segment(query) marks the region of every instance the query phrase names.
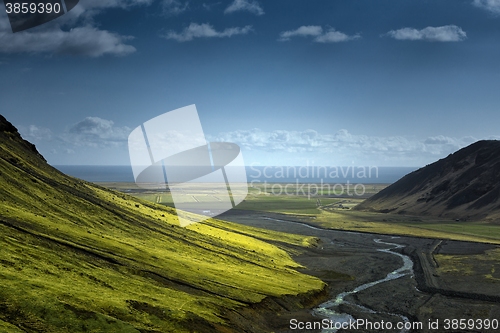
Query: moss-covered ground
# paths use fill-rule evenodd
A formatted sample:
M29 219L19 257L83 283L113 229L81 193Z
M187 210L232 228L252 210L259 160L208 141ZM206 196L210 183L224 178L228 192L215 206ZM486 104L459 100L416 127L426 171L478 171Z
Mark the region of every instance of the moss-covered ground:
M0 332L189 332L231 331L236 326L228 321L227 312L259 302L266 298L300 294L323 289L324 283L318 279L298 272L299 266L284 249L273 244L291 244L297 246L311 246L316 239L246 227L217 220L182 228L173 209L153 202L149 202L66 176L46 164L42 157L14 131L3 131L0 137Z

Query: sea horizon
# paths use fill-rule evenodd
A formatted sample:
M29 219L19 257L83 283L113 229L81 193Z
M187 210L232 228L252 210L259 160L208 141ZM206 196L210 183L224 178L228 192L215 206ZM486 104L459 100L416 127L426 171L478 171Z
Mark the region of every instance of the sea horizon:
M395 182L407 174L419 169L421 167L387 167L365 166L247 166L246 169L248 183L326 183L348 183L383 184L390 184ZM66 174L80 179L92 182L111 182L130 183L134 182L134 176L130 165L53 165L53 167Z

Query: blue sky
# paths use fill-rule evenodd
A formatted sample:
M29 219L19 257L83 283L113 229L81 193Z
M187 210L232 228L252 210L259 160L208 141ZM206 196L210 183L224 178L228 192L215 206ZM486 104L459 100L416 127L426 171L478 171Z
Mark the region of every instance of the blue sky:
M333 165L423 166L477 140L500 138L500 93L500 0L363 0L351 1L244 0L206 1L160 0L81 0L79 4L66 15L36 28L13 34L3 7L0 3L0 112L18 127L25 138L34 142L50 164L129 164L127 138L131 130L148 120L165 112L196 103L207 140L230 141L241 145L246 164L271 165Z

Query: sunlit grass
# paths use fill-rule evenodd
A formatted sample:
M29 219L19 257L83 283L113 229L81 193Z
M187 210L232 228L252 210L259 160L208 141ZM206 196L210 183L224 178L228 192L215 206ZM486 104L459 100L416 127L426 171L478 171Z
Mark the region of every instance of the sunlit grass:
M17 142L1 139L0 144L0 319L0 332L34 331L42 332L191 332L193 323L199 323L199 331L206 332L215 330L214 325L226 325L224 313L235 308L259 302L266 298L300 294L323 289L325 284L318 279L298 272L299 265L281 248L268 242L272 241L301 246L312 246L315 242L314 238L260 230L215 220L182 228L173 209L164 205L170 195L161 194L161 204L156 204L159 195L150 193L149 202L64 176L36 158Z
M387 234L405 235L421 237L448 239L494 243L500 243L500 226L483 222L469 222L465 221L455 222L431 218L422 217L365 212L346 210L338 210L336 211L324 211L317 215L315 222L324 227L338 229Z
M473 276L476 283L498 284L500 287L500 249L493 249L481 254L465 255L460 255L438 254L433 256L438 264L437 272L441 275L448 275L457 277L461 277ZM468 286L473 290L473 286Z

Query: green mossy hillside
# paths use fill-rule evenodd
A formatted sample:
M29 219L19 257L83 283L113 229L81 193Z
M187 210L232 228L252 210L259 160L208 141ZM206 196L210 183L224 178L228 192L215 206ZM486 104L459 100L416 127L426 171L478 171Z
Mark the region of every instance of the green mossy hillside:
M319 279L296 272L299 267L283 249L266 241L271 240L297 246L311 246L315 239L267 231L215 220L182 228L173 209L114 192L90 183L66 176L48 165L32 144L21 139L16 129L0 115L0 332L186 332L237 331L237 323L229 322L230 313L266 298L320 291L325 285Z

